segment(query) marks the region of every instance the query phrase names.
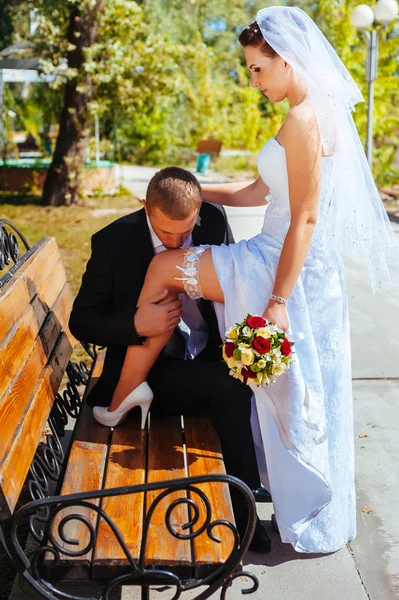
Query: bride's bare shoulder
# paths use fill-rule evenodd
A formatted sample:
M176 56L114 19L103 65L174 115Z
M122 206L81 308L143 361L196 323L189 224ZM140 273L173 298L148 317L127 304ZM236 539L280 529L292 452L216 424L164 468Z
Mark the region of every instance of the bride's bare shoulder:
M292 145L292 143L299 144L303 142L316 148L320 143L320 136L316 117L311 105L307 101L292 109L291 109L286 118L282 127L280 140L284 146Z

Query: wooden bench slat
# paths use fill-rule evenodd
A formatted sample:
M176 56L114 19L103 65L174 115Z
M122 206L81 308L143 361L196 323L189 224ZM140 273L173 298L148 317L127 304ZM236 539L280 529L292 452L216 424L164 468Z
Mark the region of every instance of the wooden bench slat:
M180 417L158 418L152 417L149 433L148 452L147 482L153 482L166 481L185 477L184 450L181 423ZM191 573L192 565L191 545L189 541L177 539L170 534L165 525L165 518L166 510L175 499L188 497L184 491L170 493L158 506L154 512L149 530L146 553L146 565L168 566L183 573ZM172 516L172 524L179 533L185 533L180 527L188 522L188 512L186 506L181 505L174 510ZM146 493L146 511L150 507L152 502L161 492L156 491Z
M74 346L74 339L69 330L68 324L69 318L73 303L73 295L70 287L68 283L65 283L59 295L52 306L50 311L47 315L39 332L39 336L45 352L48 357L51 354L57 339L63 329L66 333Z
M126 486L144 484L146 475L146 430L140 430L139 420L128 419L114 430L112 436L108 461L106 478L104 489ZM134 560L139 559L142 534L144 510L144 493L133 494L107 498L103 499L102 504L103 509L119 529ZM107 576L112 577L127 571L128 562L122 549L109 526L104 520L100 518L97 541L93 562L92 574L94 578Z
M45 309L49 311L57 299L62 290L67 283L67 279L65 269L61 259L61 257L37 293L42 302L46 304Z
M47 358L45 354L40 340L37 340L30 353L23 368L15 378L10 392L2 398L0 406L0 429L1 433L0 442L0 463L4 459L10 444L14 437L14 433L18 428L19 423L23 420L25 414L28 409L33 391L37 388L40 377L47 362Z
M48 359L62 329L66 330L72 342L73 339L67 327L69 316L73 301L73 297L69 284L65 284L48 314L43 308L42 301L39 297L35 297L31 304L29 304L13 330L11 339L6 339L0 346L1 359L0 372L4 368L4 377L0 379L0 414L1 412L1 400L13 379L19 376L20 369L27 361L32 351L35 351L40 340Z
M46 314L38 298L36 298L33 302L27 306L23 314L13 330L13 336L10 340L6 339L0 346L1 360L5 370L6 376L0 380L0 401L14 377L17 374L31 352L38 334L41 326L46 316Z
M110 430L97 423L92 416L92 408L85 405L76 427L76 431L64 477L61 493L63 495L86 491L93 491L102 489L110 434ZM89 540L89 532L87 526L77 520L71 520L63 530L69 538L79 540L79 545L70 546L63 543L57 535L57 527L61 520L68 515L75 514L84 516L96 530L98 518L97 512L88 508L75 506L61 510L54 521L53 533L60 546L69 550L78 551L85 548ZM90 577L91 562L93 550L80 557L70 557L60 554L60 564L55 565L52 555L48 554L45 567L54 576L62 576L66 578L83 579ZM94 498L91 503L98 506L99 500Z
M29 302L33 299L60 259L60 255L58 247L54 238L48 238L37 250L20 268L15 275L4 287L0 292L0 340L1 342L21 316Z
M218 437L209 419L197 416L193 417L184 416L184 431L187 455L188 473L189 477L207 474L226 474L225 467ZM196 577L203 577L212 569L225 562L231 552L234 542L234 537L231 531L224 527L214 528L215 535L221 539L221 543L213 542L205 532L193 540ZM212 520L225 519L234 524L234 517L230 499L229 486L222 483L205 483L198 486L205 494L209 500L212 508ZM196 531L205 519L205 507L197 495L193 493L192 498L201 509L201 515L198 525L194 527Z
M37 388L33 395L23 420L19 425L13 436L13 442L6 455L0 462L0 512L2 516L12 513L20 493L49 414L52 407L55 395L59 387L72 351L72 345L67 333L63 332L60 336L50 363L46 366Z
M48 315L31 349L24 355L26 350L22 343L19 345L20 355L16 346L14 350L15 356L10 354L6 355L7 365L0 361L0 375L4 367L4 377L0 381L0 462L4 457L16 430L26 411L33 392L38 387L38 382L58 339L62 329L66 327L72 302L72 294L69 286L67 283ZM67 328L66 331L72 346L74 342ZM19 370L21 357L25 362ZM6 395L5 392L9 385L9 389ZM14 379L11 384L12 377L15 373ZM14 364L10 360L14 358Z

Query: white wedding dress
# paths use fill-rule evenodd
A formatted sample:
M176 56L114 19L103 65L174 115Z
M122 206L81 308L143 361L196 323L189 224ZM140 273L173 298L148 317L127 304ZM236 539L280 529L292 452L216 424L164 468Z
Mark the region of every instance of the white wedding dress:
M318 221L306 261L288 304L290 325L289 336L298 340L294 346L296 358L289 371L268 388L254 388L258 421L268 472L262 474L262 482L272 495L276 517L282 541L290 544L299 552L333 552L343 547L356 534L352 396L350 340L347 297L341 258L329 233L328 213L333 187L331 177L333 158L322 158L322 174ZM218 310L219 327L223 336L227 328L244 319L247 314L262 315L272 292L281 250L290 222L288 179L284 148L273 137L263 146L258 158L259 173L270 190L262 232L250 240L227 246L212 246L213 261L225 296L223 311Z

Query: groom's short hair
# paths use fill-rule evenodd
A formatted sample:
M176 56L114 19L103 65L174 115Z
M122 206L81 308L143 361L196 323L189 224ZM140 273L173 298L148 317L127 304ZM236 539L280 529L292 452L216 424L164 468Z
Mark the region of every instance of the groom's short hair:
M191 215L193 211L200 208L202 201L202 192L200 184L194 175L190 172L184 169L175 166L165 168L156 173L154 177L150 180L146 196L146 205L149 213L153 207L157 206L165 215L174 220L182 220L186 219Z

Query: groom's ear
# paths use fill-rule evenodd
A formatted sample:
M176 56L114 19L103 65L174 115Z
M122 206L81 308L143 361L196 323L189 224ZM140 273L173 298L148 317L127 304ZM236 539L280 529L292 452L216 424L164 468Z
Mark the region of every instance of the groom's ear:
M142 199L143 207L147 215L148 215L148 211L145 199Z

